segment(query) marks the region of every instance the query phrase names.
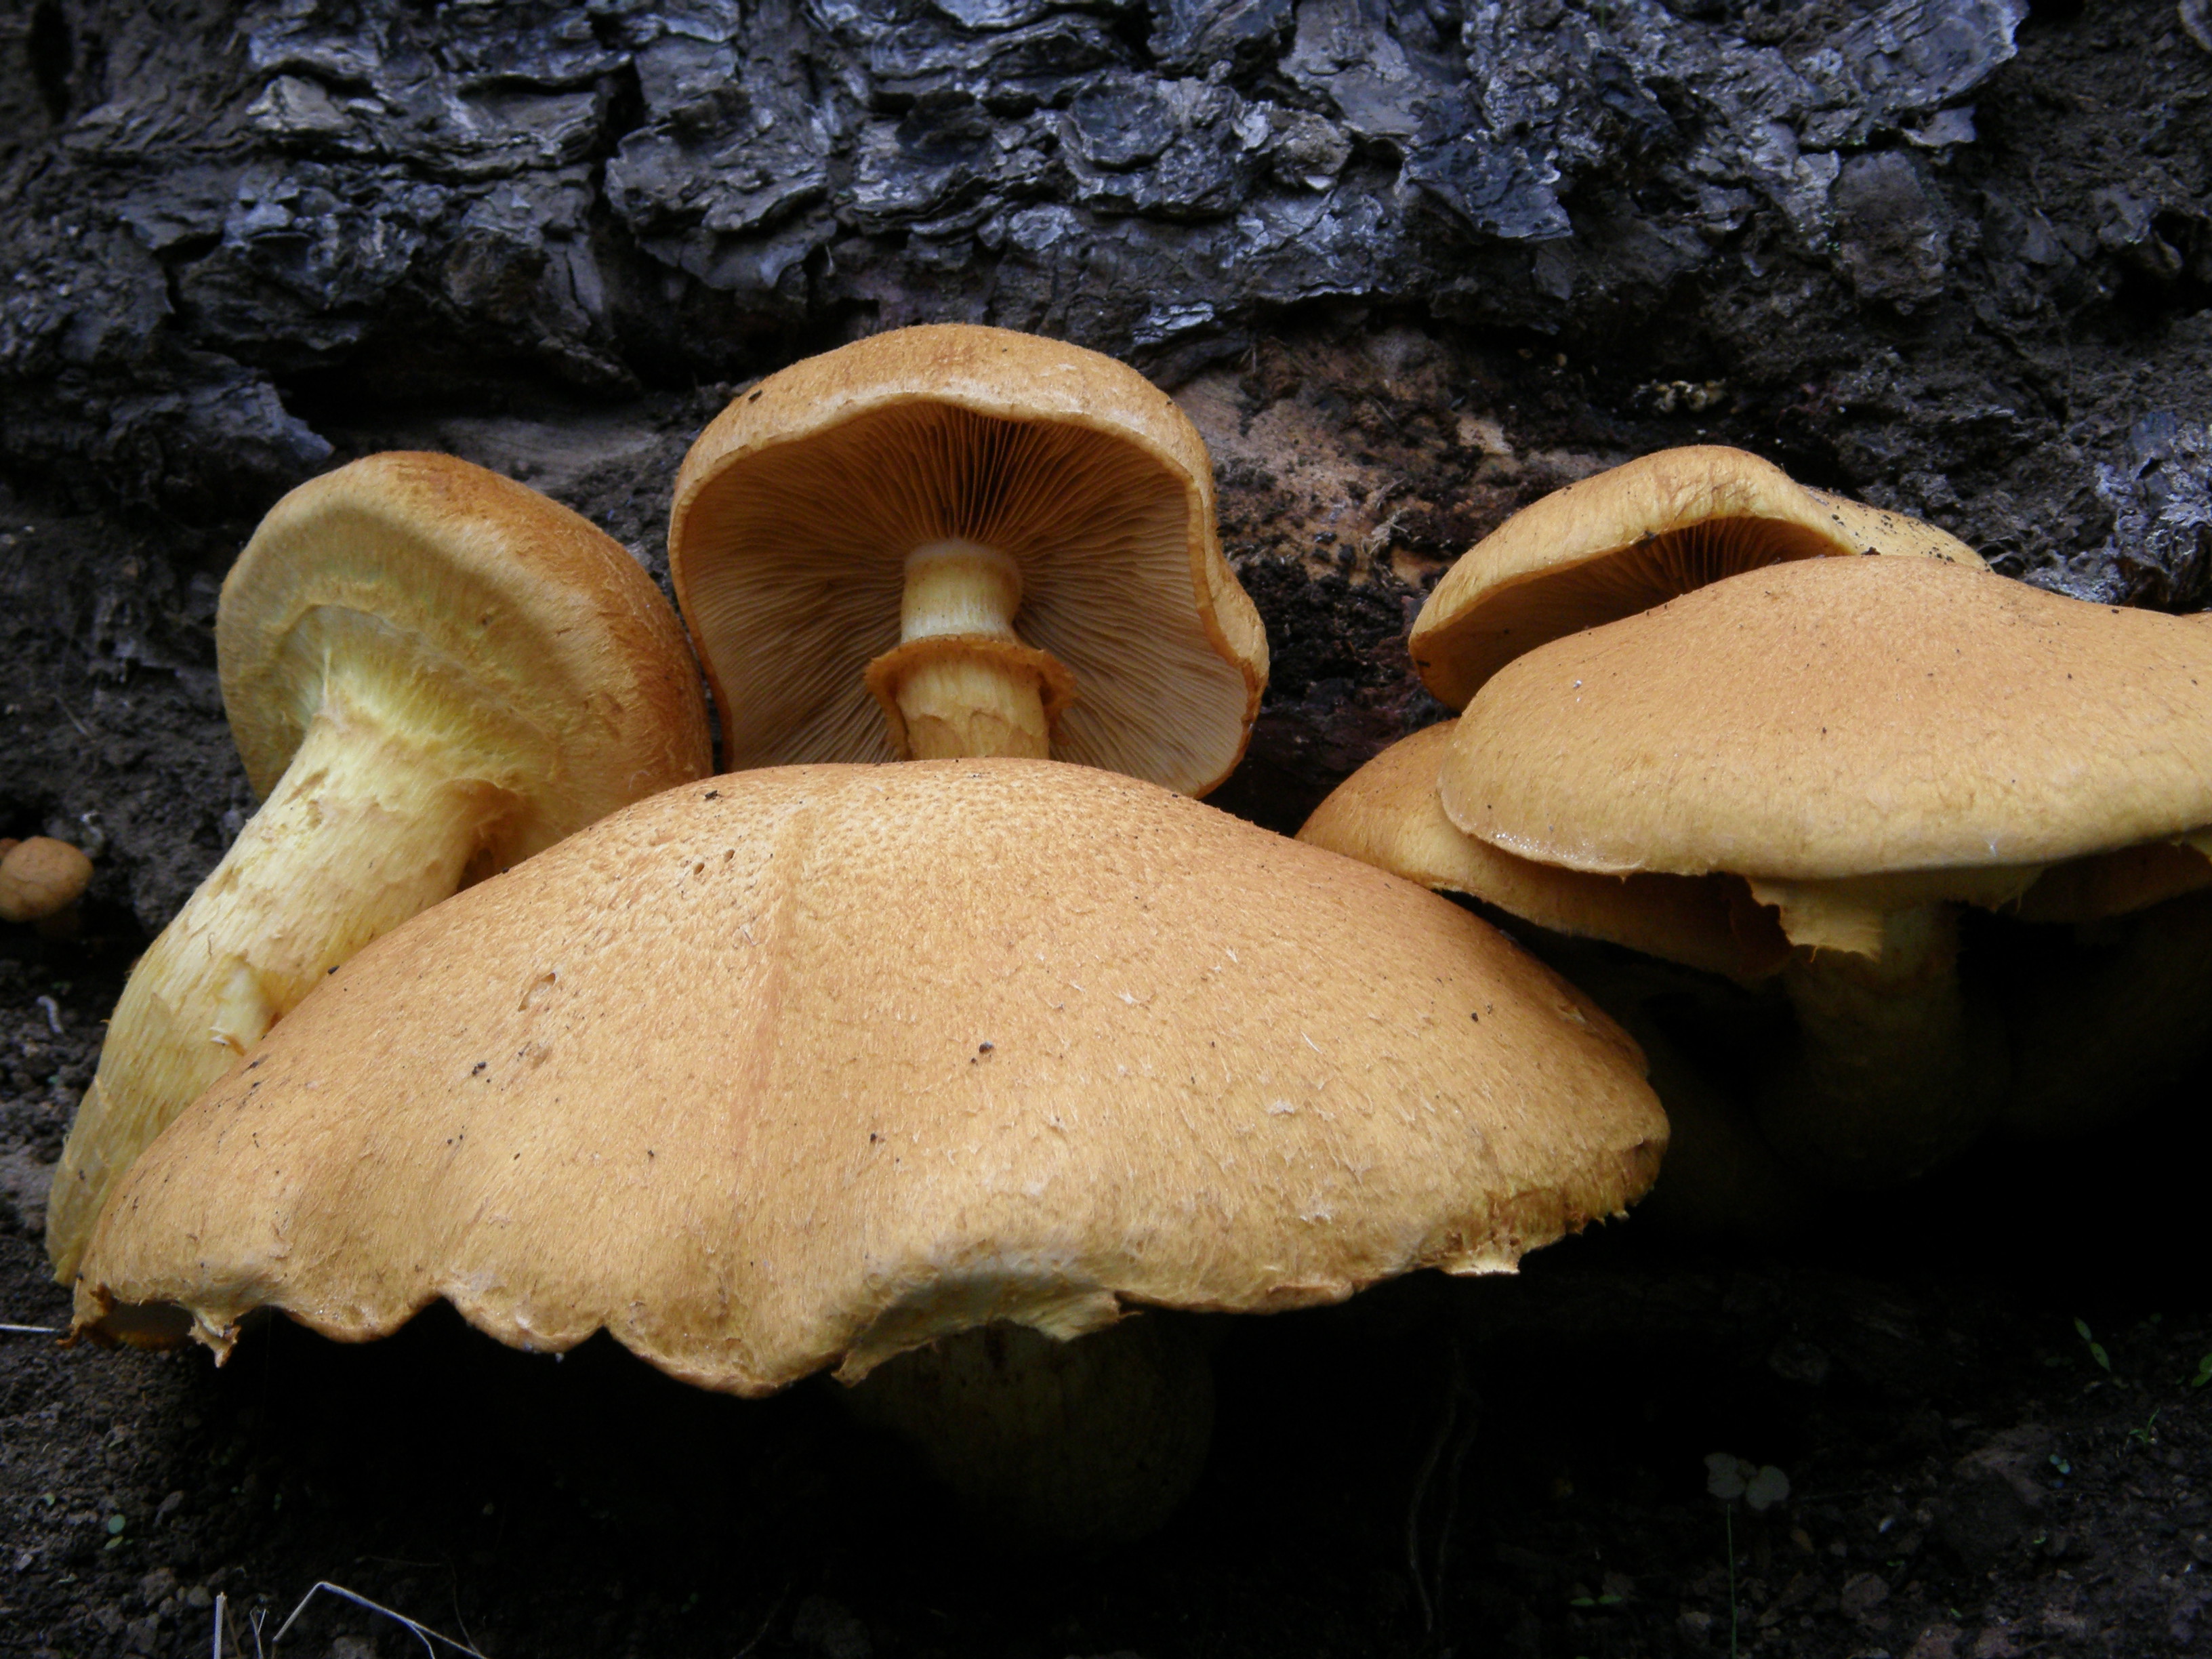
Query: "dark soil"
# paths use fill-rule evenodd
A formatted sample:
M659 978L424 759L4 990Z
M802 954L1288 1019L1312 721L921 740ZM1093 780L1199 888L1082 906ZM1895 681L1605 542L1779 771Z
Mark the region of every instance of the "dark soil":
M68 1351L17 1337L5 1356L8 1650L80 1654L207 1653L216 1593L228 1598L241 1644L319 1579L337 1583L494 1654L1707 1654L1738 1652L1938 1656L2188 1651L2212 1592L2212 1396L2191 1385L2211 1345L2192 1185L2209 1147L2196 1103L2143 1130L2164 1143L2052 1158L1984 1157L1929 1193L1851 1224L1856 1236L1782 1259L1682 1253L1621 1227L1542 1253L1516 1281L1405 1281L1323 1313L1218 1322L1217 1445L1200 1491L1164 1534L1115 1552L1053 1551L954 1514L894 1445L857 1427L823 1382L761 1403L687 1390L599 1340L560 1360L509 1352L434 1313L391 1341L349 1350L279 1325L256 1332L221 1372L201 1357ZM397 1626L325 1601L287 1650L345 1655L411 1650ZM0 1290L14 1318L58 1322L66 1312L32 1237L0 1239ZM1790 1495L1760 1515L1708 1494L1709 1454L1780 1467ZM10 1001L49 981L45 965L10 970Z
M2098 1144L1985 1150L1900 1200L1844 1207L1827 1234L1785 1247L1692 1248L1631 1223L1538 1254L1516 1280L1401 1282L1327 1312L1219 1323L1217 1445L1200 1492L1162 1536L1115 1551L1055 1552L954 1514L896 1448L848 1419L827 1383L749 1403L690 1392L598 1341L558 1361L506 1352L434 1313L391 1342L344 1350L276 1323L252 1333L229 1366L0 1335L0 1651L76 1656L208 1654L220 1595L240 1653L324 1579L492 1655L1100 1656L1791 1654L1923 1659L2192 1651L2212 1602L2212 1316L2202 1188L2212 1146L2201 1076L2161 1113ZM1571 303L1255 302L1230 331L1157 357L1216 453L1226 546L1269 623L1275 672L1249 757L1218 803L1283 830L1387 741L1443 714L1409 673L1403 629L1449 560L1519 504L1649 447L1709 438L1761 450L1808 479L1931 516L2020 575L2109 599L2193 610L2212 589L2212 65L2163 3L2037 6L1976 96L1973 142L1858 155L1833 246L1808 252L1754 216L1704 264L1650 271L1628 242L1576 249ZM480 396L411 358L356 396L361 352L270 347L252 361L314 430L283 455L131 426L129 366L12 387L0 440L0 836L57 833L95 853L96 880L69 938L0 927L0 1322L57 1326L68 1307L44 1269L40 1190L130 960L203 876L252 804L222 722L210 636L218 582L242 533L300 468L399 444L461 453L569 501L656 568L667 486L684 446L738 383L866 319L716 325L721 382L697 386L668 367L667 339L709 311L696 289L626 367L545 376L502 346ZM9 212L52 184L90 77L143 85L159 52L94 65L81 9L41 2L1 18L0 111L16 121ZM282 1650L354 1659L420 1645L390 1620L319 1598ZM1784 1470L1790 1496L1759 1514L1708 1493L1711 1453ZM1681 3L1772 40L1790 34L1773 8ZM209 393L174 352L145 360L168 398ZM224 64L228 27L209 6L181 32ZM186 228L162 257L214 260L210 236Z

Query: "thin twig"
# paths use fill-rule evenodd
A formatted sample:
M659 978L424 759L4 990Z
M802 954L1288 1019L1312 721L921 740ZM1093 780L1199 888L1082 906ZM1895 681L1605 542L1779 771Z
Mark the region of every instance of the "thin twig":
M1435 1470L1448 1444L1457 1418L1459 1388L1455 1350L1455 1372L1445 1399L1443 1414L1417 1475L1407 1514L1406 1541L1407 1560L1421 1613L1424 1633L1434 1632L1434 1608L1430 1596L1419 1545L1420 1515Z
M454 1613L457 1627L460 1630L463 1639L473 1647L475 1639L466 1623L459 1602L458 1583L458 1571L449 1559L446 1564L449 1577L449 1601Z
M367 1610L393 1620L413 1633L434 1658L436 1649L432 1644L440 1643L473 1659L485 1659L477 1649L434 1631L406 1615L377 1603L355 1591L324 1580L312 1587L270 1640L270 1649L276 1649L318 1593L326 1592Z
M1419 1547L1419 1516L1428 1486L1448 1439L1455 1413L1455 1403L1448 1401L1443 1419L1425 1457L1417 1477L1408 1510L1406 1534L1407 1560L1420 1609L1424 1632L1434 1631L1433 1611L1428 1594Z
M58 695L54 695L52 701L82 736L89 740L94 734L74 713Z
M787 1581L773 1602L765 1618L750 1639L735 1652L732 1659L748 1659L768 1635L796 1583L795 1577Z
M1455 1392L1467 1400L1466 1419L1457 1435L1446 1478L1445 1504L1436 1548L1436 1605L1441 1610L1452 1533L1459 1505L1464 1463L1477 1438L1480 1421L1479 1400L1464 1385L1460 1362L1460 1349L1455 1342Z
M454 1613L456 1622L465 1641L473 1644L474 1638L467 1626L458 1601L458 1572L452 1559L426 1560L368 1555L356 1557L356 1564L365 1562L426 1570L442 1569L447 1572L449 1580L449 1601Z
M214 1604L214 1630L212 1652L212 1659L224 1659L223 1650L224 1622L227 1607L227 1593L218 1593Z
M0 1323L0 1334L30 1334L58 1335L62 1334L59 1328L9 1323Z
M1729 1632L1729 1659L1738 1659L1738 1603L1735 1583L1735 1560L1733 1547L1732 1526L1733 1504L1724 1504L1724 1544L1727 1553L1730 1620Z

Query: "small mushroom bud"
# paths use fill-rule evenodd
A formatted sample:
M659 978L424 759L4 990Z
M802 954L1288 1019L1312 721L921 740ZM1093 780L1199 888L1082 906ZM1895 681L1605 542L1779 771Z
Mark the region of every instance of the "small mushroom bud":
M92 872L91 861L76 847L48 836L33 836L18 842L0 843L0 919L11 922L40 922L58 917L76 902L88 884Z

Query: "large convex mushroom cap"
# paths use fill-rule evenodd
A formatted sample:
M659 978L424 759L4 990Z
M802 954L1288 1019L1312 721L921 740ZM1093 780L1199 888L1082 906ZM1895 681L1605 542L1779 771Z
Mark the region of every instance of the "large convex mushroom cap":
M1699 586L1749 569L1811 557L1865 554L1907 555L1983 568L1978 556L1954 537L1915 519L1799 485L1775 465L1745 452L1716 445L1658 451L1559 489L1517 513L1458 560L1425 602L1412 631L1409 649L1424 681L1440 700L1458 709L1504 665L1547 641L1644 611Z
M1219 553L1209 459L1199 434L1167 396L1124 365L1079 348L1000 329L934 325L896 331L794 365L738 398L700 435L679 474L669 533L672 577L717 696L729 767L988 754L1045 756L1125 773L1196 795L1218 784L1240 758L1267 675L1267 643L1256 613Z
M143 1327L144 1304L184 1310L200 1339L226 1349L246 1313L271 1304L333 1336L376 1337L439 1297L505 1342L562 1350L603 1328L664 1370L704 1386L755 1394L832 1365L851 1378L901 1351L996 1319L1066 1338L1113 1322L1122 1304L1257 1311L1328 1302L1418 1267L1484 1273L1632 1201L1653 1179L1666 1131L1633 1046L1593 1006L1490 928L1422 889L1132 780L1051 763L1001 760L765 770L664 793L425 915L362 952L143 1157L104 1215L79 1285L81 1326Z
M248 777L265 804L131 973L64 1151L49 1203L48 1252L65 1283L110 1184L154 1136L337 964L366 943L474 878L526 857L621 805L706 771L711 756L702 693L673 612L634 559L584 519L524 486L446 455L396 453L368 457L299 487L271 508L224 582L216 634L225 704Z

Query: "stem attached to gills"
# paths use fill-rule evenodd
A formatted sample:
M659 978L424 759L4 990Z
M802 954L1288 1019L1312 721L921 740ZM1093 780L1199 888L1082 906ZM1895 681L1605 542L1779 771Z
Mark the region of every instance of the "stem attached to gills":
M1962 1150L1988 1127L2005 1091L2007 1066L2001 1025L1986 1010L1970 1006L1959 981L1956 907L1931 903L1875 915L1879 948L1864 954L1835 949L1802 952L1784 972L1801 1039L1796 1054L1765 1090L1759 1105L1760 1125L1778 1152L1803 1172L1831 1186L1867 1189L1911 1181Z
M48 1251L61 1281L70 1282L109 1188L156 1135L332 969L371 940L453 892L507 808L508 796L483 781L455 777L452 757L435 757L336 694L320 708L276 787L210 874L135 966L112 1018L94 1080L81 1104L53 1181L47 1224Z
M951 539L925 544L906 558L901 644L869 664L866 684L884 708L896 743L905 757L920 759L992 756L1048 757L1053 723L1073 696L1073 677L1054 657L1021 644L1012 626L1024 597L1019 566L1006 554L976 543Z

